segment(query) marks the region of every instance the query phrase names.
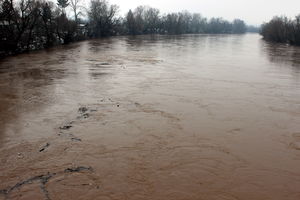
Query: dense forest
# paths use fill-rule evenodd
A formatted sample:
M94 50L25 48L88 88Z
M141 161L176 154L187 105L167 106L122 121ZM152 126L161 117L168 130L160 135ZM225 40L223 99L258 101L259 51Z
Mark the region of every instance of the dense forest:
M300 15L299 15L294 18L296 19L290 19L284 16L280 17L277 16L275 17L267 23L264 23L261 28L261 34L265 40L274 42L285 43L293 45L300 45Z
M0 0L0 55L16 53L31 50L45 48L59 44L64 44L89 38L97 38L106 36L119 35L161 34L194 34L203 33L226 34L238 34L247 32L247 27L243 20L237 19L232 22L227 21L221 18L216 18L208 19L196 13L190 13L186 11L166 14L162 14L158 9L146 6L140 6L130 11L122 18L118 13L118 5L112 5L106 0L91 0L88 8L83 6L81 0L59 0L55 3L51 1L43 0Z

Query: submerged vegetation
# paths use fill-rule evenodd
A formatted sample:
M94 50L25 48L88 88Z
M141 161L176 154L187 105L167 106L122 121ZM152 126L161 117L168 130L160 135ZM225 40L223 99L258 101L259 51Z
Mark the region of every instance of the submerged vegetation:
M162 14L158 9L145 6L140 6L133 10L129 10L125 17L118 16L118 5L112 5L106 0L91 0L87 9L83 6L81 0L57 0L56 4L51 1L45 0L0 0L0 55L16 53L30 50L46 48L58 44L64 44L89 38L97 38L106 36L119 35L161 34L188 34L209 33L222 34L245 33L247 28L243 20L237 19L232 22L227 21L221 18L216 18L208 19L196 13L190 13L186 11L166 14Z
M296 19L290 19L284 16L280 17L277 16L275 17L267 23L263 24L261 30L261 34L265 40L273 42L284 43L294 45L300 45L300 15L299 15L294 18Z

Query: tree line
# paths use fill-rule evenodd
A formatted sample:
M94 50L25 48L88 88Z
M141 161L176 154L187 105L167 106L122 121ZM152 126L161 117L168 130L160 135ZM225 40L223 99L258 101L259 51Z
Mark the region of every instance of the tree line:
M203 33L226 34L237 34L246 33L247 27L243 20L237 19L232 22L219 18L208 19L196 13L191 13L186 11L166 14L162 14L158 9L146 6L140 6L130 11L123 17L118 15L119 6L111 4L106 0L91 0L88 9L83 6L81 0L59 0L55 3L49 0L0 0L0 54L16 53L31 50L45 48L59 44L64 44L89 38L97 38L106 36L119 35L161 34L194 34Z
M209 20L197 13L191 13L186 11L175 13L171 13L164 15L160 15L160 11L158 9L145 6L138 6L134 11L130 10L127 14L124 21L125 33L133 35L142 34L187 34L210 33L222 34L239 33L246 33L246 27L245 22L239 19L235 19L232 23L221 18L213 18Z
M274 17L273 19L268 22L263 24L261 28L261 34L265 40L274 42L291 44L292 45L300 45L300 14L293 19L290 19L284 16L279 17L279 16Z

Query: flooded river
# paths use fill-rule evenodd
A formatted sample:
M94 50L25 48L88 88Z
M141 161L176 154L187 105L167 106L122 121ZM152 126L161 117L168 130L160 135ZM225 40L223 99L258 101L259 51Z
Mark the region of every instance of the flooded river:
M6 58L0 62L0 199L48 199L153 200L300 200L300 48L266 43L256 34L241 35L198 35L119 37L86 41Z

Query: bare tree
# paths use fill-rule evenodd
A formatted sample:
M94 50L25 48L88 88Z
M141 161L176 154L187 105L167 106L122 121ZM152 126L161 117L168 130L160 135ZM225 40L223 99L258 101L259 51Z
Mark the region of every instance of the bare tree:
M145 27L145 31L143 32L152 34L154 33L158 33L160 24L160 15L159 17L160 11L158 9L149 7L146 7L144 15Z
M82 11L83 7L81 4L81 0L70 0L70 5L72 10L74 14L74 19L77 24L78 22L78 20L79 16L83 15Z
M118 10L118 6L116 5L111 5L105 0L92 0L91 2L90 9L88 15L89 15L90 27L90 34L92 37L96 37L107 36L116 34L114 29L117 24L119 19L116 17Z
M57 0L57 5L62 9L63 13L64 15L65 13L65 8L69 6L69 4L68 0Z
M298 15L293 20L288 18L284 16L279 17L277 16L268 22L262 25L261 30L261 34L264 38L266 40L274 42L284 43L288 43L294 45L300 45L300 16Z
M132 11L130 10L129 10L126 16L126 23L127 29L127 33L131 35L136 35L137 31L136 30L136 25L134 16Z
M239 19L235 19L233 22L233 26L232 31L234 33L239 33L237 34L245 33L247 28L246 29L246 25L244 21Z

